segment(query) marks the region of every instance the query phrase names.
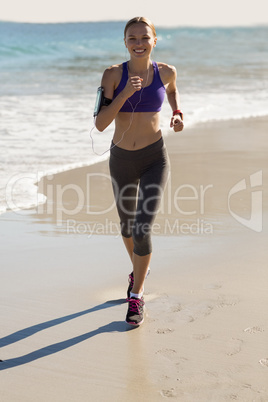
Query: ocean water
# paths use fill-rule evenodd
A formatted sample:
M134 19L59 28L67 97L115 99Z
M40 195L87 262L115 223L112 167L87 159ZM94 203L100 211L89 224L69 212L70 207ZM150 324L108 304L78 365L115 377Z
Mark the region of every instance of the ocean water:
M129 58L123 42L124 21L113 22L42 24L0 22L0 140L0 213L32 206L44 201L44 197L37 193L36 182L45 174L51 174L74 167L95 163L109 156L108 152L102 156L93 154L89 132L94 125L93 114L96 92L105 68L113 64L121 63ZM199 122L268 115L268 25L259 27L209 28L191 28L187 27L169 28L157 27L158 43L151 58L157 61L162 61L176 66L178 75L178 84L186 126L195 125ZM102 133L93 128L92 134L96 151L101 154L108 149L113 133L113 124ZM169 125L171 112L166 100L162 112L161 125L164 135L172 135Z

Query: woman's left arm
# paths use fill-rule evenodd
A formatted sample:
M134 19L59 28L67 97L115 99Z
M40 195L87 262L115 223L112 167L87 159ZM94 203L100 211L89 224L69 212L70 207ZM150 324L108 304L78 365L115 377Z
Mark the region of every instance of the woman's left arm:
M173 115L172 115L171 119L170 126L176 132L182 131L184 127L183 121L181 116L178 111L180 110L180 98L176 83L177 74L176 72L176 68L172 66L166 66L166 70L167 84L166 88L167 98L172 110Z

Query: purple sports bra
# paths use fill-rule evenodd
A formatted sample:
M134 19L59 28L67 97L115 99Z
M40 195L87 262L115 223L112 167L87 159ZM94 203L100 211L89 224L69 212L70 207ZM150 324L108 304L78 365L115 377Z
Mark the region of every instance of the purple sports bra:
M136 112L159 112L163 103L166 91L163 83L160 76L157 63L153 60L154 75L152 83L148 86L144 87L141 97L140 95L141 91L137 91L129 98L128 98ZM118 86L114 92L113 99L123 90L127 82L128 78L128 69L127 62L123 62L123 72L121 80ZM134 112L130 104L127 100L124 104L120 110L120 112ZM137 108L135 107L138 102Z

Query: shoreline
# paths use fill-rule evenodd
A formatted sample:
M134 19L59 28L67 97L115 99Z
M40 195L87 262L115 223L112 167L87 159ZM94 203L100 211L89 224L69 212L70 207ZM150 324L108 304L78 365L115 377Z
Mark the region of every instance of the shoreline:
M268 115L263 115L259 116L243 117L237 118L233 118L221 120L214 120L203 122L197 123L185 128L183 132L183 135L189 132L190 135L196 131L199 125L200 125L202 131L214 126L216 127L222 125L227 126L232 122L238 125L253 121L260 122L266 122L268 118ZM77 169L83 169L106 162L110 155L107 152L107 157L100 156L99 159L101 160L93 160L92 162L76 163L73 165L66 165L61 167L56 170L52 170L48 169L46 173L42 174L41 178L32 185L39 187L39 182L46 178L62 174L73 171ZM0 212L0 216L6 213L34 209L41 205L45 203L39 202L35 202L37 203L28 206L22 207L17 207L13 209L9 209ZM174 143L178 138L175 137L180 135L180 133L176 134L170 130L163 135L164 140L170 142L170 138L174 145ZM89 140L89 147L91 146ZM38 193L42 194L41 192ZM13 201L10 202L13 203Z
M197 226L202 231L221 233L221 228L226 221L228 227L239 228L231 216L232 212L237 215L242 213L243 219L249 219L248 214L244 210L250 211L250 198L247 194L241 202L239 194L230 197L230 191L236 183L244 179L248 182L249 178L258 171L261 176L263 186L266 182L265 178L267 173L262 167L267 168L266 155L268 148L265 136L268 120L268 116L262 118L203 123L199 127L189 128L184 132L165 136L164 139L171 162L170 176L165 190L160 209L155 221L155 234L179 235L178 225L186 235L188 225ZM40 192L47 196L47 203L39 206L37 213L38 219L48 220L59 227L63 225L72 227L78 226L87 233L98 233L98 228L100 234L114 234L108 227L116 228L116 233L120 234L117 212L114 203L108 164L108 159L95 164L66 171L50 177L45 177L38 183ZM268 203L267 192L263 192L264 211L268 211ZM253 157L258 154L258 161Z
M158 402L169 396L181 402L239 400L244 402L265 401L268 397L267 377L268 363L267 347L268 319L267 271L268 203L267 118L205 124L165 138L171 164L171 180L163 201L163 207L156 221L160 226L159 232L153 236L153 254L150 274L145 284L146 321L139 329L129 330L125 325L127 277L131 270L131 264L120 237L114 234L66 232L64 224L70 219L75 220L77 227L86 223L106 225L119 222L114 208L104 214L102 209L111 207L112 193L108 178L107 161L88 167L75 169L46 178L38 189L47 191L48 199L42 210L34 209L25 210L20 213L10 212L0 216L1 280L0 345L1 395L2 401L40 402L61 400L86 402L89 394L96 401L105 402L109 399L120 402L142 400ZM212 224L213 233L164 233L165 220L171 224L177 219L189 227L199 219ZM255 212L253 194L262 196L262 228L258 227L260 204ZM86 199L87 175L91 175L90 199ZM88 204L93 211L102 212L98 215L85 213ZM79 204L76 194L84 195L83 203Z

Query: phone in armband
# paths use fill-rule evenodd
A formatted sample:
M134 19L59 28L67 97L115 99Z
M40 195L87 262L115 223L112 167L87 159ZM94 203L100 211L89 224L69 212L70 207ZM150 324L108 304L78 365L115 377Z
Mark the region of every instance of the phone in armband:
M96 99L93 116L96 117L98 114L102 106L108 106L112 101L112 99L107 99L109 98L104 97L104 89L101 85L99 88L98 86Z
M103 87L99 87L97 91L97 93L95 105L94 112L93 116L96 117L98 114L100 110L102 105L103 91Z

